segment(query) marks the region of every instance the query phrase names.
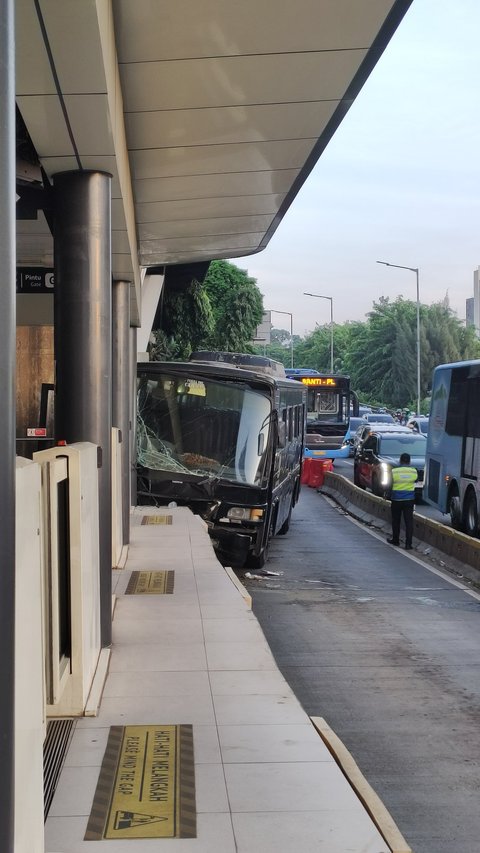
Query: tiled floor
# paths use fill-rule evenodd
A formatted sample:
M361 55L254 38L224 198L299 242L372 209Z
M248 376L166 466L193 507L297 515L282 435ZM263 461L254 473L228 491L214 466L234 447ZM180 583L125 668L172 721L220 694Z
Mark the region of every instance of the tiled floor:
M140 525L141 517L150 510L140 509L132 517L132 542L125 571L114 572L115 602L112 658L98 717L79 719L46 826L46 853L202 853L389 853L386 845L279 671L257 621L237 589L215 558L204 525L186 509L174 509L172 526ZM193 724L197 813L197 839L82 841L111 724ZM173 595L124 596L131 570L174 569L176 575Z

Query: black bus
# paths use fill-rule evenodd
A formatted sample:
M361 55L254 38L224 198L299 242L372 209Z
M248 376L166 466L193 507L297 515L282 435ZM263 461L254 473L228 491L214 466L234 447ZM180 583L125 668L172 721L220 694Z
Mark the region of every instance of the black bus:
M304 455L306 457L335 459L349 457L350 446L345 439L349 426L350 416L358 416L358 397L351 389L349 376L320 373L315 369L290 368L285 370L288 377L302 383L308 390L307 415L307 430Z
M264 357L232 353L196 352L188 362L157 362L139 363L137 369L137 491L139 504L165 505L171 502L188 506L205 520L218 557L224 564L239 567L260 568L264 565L271 536L288 532L291 513L299 497L306 414L306 388L286 378L283 365Z

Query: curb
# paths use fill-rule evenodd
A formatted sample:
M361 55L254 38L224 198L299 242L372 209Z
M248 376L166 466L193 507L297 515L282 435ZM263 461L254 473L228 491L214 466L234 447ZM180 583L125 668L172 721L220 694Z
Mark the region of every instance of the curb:
M391 853L413 853L385 806L363 775L350 752L322 717L310 717L312 723L357 795L390 849Z
M245 602L249 610L252 610L252 598L249 592L243 585L239 579L236 575L231 567L223 566L224 569L230 579L241 595Z

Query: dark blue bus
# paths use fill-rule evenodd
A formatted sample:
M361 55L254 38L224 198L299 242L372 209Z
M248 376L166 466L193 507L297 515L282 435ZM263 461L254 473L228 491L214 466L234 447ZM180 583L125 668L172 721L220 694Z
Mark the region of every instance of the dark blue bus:
M139 504L163 505L171 501L188 506L205 520L217 555L224 564L239 567L261 568L266 559L270 537L288 532L292 510L298 500L304 440L307 391L305 387L286 378L283 365L261 356L214 352L193 353L190 362L157 362L139 363L137 369L137 483Z

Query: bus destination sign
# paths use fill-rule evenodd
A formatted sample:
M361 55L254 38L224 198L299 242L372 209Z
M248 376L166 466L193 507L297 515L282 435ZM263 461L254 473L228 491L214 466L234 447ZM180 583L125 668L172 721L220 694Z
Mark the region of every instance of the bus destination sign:
M337 387L337 383L336 379L332 377L302 377L301 382L307 386Z

